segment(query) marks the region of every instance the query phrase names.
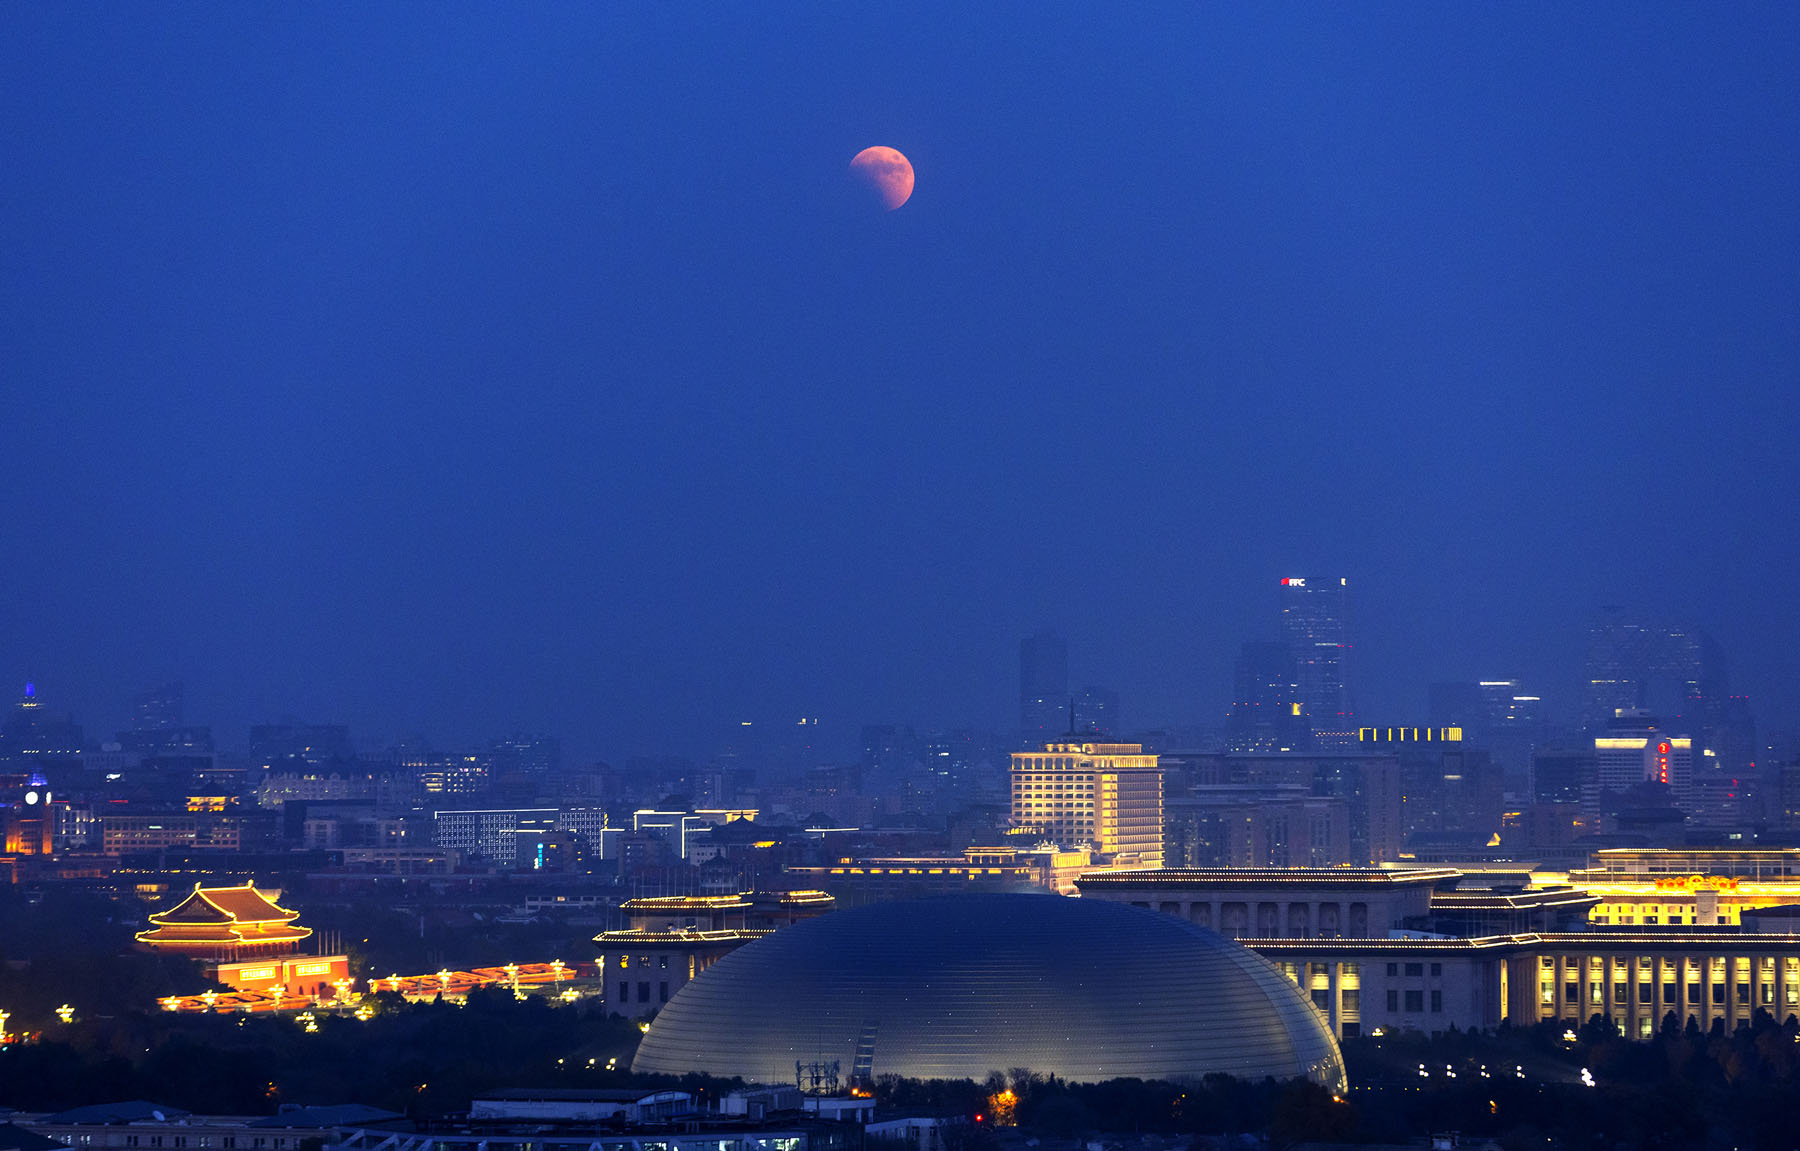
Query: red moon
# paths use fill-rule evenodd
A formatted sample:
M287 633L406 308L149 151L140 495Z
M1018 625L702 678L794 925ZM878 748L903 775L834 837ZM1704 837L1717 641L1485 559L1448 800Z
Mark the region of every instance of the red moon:
M853 176L871 190L886 211L892 211L900 207L909 199L914 187L914 171L908 159L896 149L884 146L872 146L861 151L851 160L850 169Z

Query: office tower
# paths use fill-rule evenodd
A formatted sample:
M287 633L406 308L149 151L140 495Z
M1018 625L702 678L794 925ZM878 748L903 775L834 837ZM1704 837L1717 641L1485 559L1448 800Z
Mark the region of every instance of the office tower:
M1597 791L1599 769L1594 749L1590 747L1557 747L1541 749L1533 755L1533 798L1536 803L1580 804Z
M1075 732L1088 735L1099 734L1115 734L1120 731L1119 716L1119 698L1117 693L1106 688L1087 685L1074 697L1073 728Z
M1643 709L1619 709L1605 734L1594 738L1594 752L1600 789L1611 792L1626 792L1642 784L1655 783L1667 786L1676 804L1685 807L1690 799L1694 774L1693 740L1689 736L1672 734L1661 730L1658 719Z
M915 768L923 762L925 757L923 744L909 725L864 725L861 730L862 748L861 764L866 777L872 774L892 774Z
M82 729L69 714L54 712L43 707L34 684L28 682L11 715L0 723L0 761L9 760L20 768L30 765L40 770L53 763L77 761L81 755L83 743Z
M1020 723L1028 744L1039 743L1064 734L1068 731L1069 682L1067 645L1065 641L1049 630L1043 630L1020 643Z
M1145 754L1141 744L1045 742L1039 750L1012 755L1012 821L1015 827L1032 829L1064 848L1087 847L1098 855L1149 866L1162 866L1163 804L1162 775L1156 754Z
M184 687L180 680L136 693L133 698L133 730L142 732L153 731L166 731L181 728L184 722Z
M1487 751L1466 744L1461 727L1425 728L1359 728L1359 744L1362 749L1387 753L1397 760L1402 797L1402 824L1406 840L1410 846L1483 845L1499 829L1502 810L1502 780Z
M543 776L555 774L561 767L561 748L559 738L547 735L515 734L511 737L495 742L489 750L496 775L522 774Z
M1347 578L1286 577L1280 580L1280 637L1293 655L1302 713L1318 747L1349 747L1356 742L1355 714L1348 686L1348 665L1350 649Z
M1619 710L1647 710L1672 723L1698 730L1708 730L1718 722L1727 700L1728 671L1721 647L1706 634L1694 627L1650 621L1631 615L1619 606L1601 607L1589 627L1582 721L1585 730L1595 734L1607 728Z
M1291 650L1286 643L1244 642L1234 667L1234 699L1227 721L1227 747L1233 751L1291 751L1301 749L1307 741L1310 729L1302 713L1296 664Z
M1533 754L1544 741L1545 729L1541 697L1528 692L1519 679L1478 681L1477 688L1483 698L1484 706L1476 744L1489 752L1508 792L1522 795L1530 791L1530 772Z
M1432 684L1430 690L1430 717L1433 728L1463 728L1465 743L1489 753L1507 792L1523 796L1531 790L1530 775L1533 755L1547 738L1541 697L1528 692L1521 680L1496 678L1482 681Z
M348 763L356 757L345 725L312 725L286 720L277 724L251 726L249 740L251 760L257 765L266 769L284 760L315 768L335 763Z

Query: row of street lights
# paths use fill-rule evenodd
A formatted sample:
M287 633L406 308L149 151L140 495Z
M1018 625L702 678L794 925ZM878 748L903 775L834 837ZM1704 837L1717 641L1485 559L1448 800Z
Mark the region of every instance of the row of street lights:
M0 1047L16 1041L8 1035L7 1021L13 1018L13 1014L0 1008ZM75 1011L73 1007L66 1003L54 1009L54 1013L59 1021L64 1024L73 1023Z

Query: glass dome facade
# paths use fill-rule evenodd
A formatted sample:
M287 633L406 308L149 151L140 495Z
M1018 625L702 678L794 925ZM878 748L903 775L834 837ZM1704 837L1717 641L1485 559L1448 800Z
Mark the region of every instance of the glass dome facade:
M990 1071L1023 1068L1082 1082L1131 1077L1180 1080L1220 1073L1251 1079L1308 1077L1335 1091L1345 1087L1341 1056L1325 1022L1296 986L1267 961L1234 942L1169 915L1108 901L1041 895L981 895L878 904L829 914L776 932L732 952L681 989L650 1025L632 1066L639 1072L700 1072L768 1083L793 1083L797 1064L837 1063L845 1080L856 1070L918 1078L984 1078Z

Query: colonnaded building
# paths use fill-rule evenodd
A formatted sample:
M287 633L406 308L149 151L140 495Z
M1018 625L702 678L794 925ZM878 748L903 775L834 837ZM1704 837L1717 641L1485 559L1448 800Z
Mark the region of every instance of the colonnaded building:
M1533 874L1528 867L1353 869L1145 869L1086 874L1077 881L1082 896L1133 904L1229 935L1274 963L1303 991L1340 1038L1404 1029L1429 1031L1558 1020L1574 1025L1598 1015L1609 1017L1631 1037L1648 1038L1671 1012L1679 1022L1733 1028L1763 1010L1779 1021L1800 1012L1800 911L1800 851L1656 851L1597 852L1594 866L1571 874Z

